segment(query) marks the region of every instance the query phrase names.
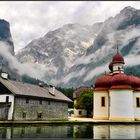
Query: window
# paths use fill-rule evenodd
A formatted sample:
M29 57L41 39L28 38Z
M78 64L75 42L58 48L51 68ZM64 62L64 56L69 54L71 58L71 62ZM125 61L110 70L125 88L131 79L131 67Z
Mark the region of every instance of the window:
M26 102L27 103L29 103L29 99L27 97Z
M26 118L26 112L23 112L22 117L25 118Z
M105 97L101 97L101 107L105 107Z
M79 112L79 115L83 114L82 113L81 109Z
M40 100L39 103L42 104L42 100Z
M6 103L9 102L9 96L6 96Z
M50 105L50 101L48 101L48 105Z
M42 118L42 113L37 113L37 118L40 119Z
M120 70L120 67L118 67L118 70Z
M140 97L136 97L136 107L140 107Z

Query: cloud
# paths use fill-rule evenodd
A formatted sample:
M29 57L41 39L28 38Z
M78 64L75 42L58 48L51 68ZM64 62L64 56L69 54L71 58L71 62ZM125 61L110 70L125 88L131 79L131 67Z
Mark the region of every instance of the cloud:
M140 63L140 62L136 60L140 60L140 56L138 55L133 56L135 55L129 55L124 58L126 66L132 66L139 65Z
M62 83L67 83L73 78L79 77L85 74L86 71L85 68L83 68L78 72L72 72L67 75L61 79L58 80L54 79L53 79L49 82L52 83L56 85Z
M126 6L132 6L135 8L139 9L140 7L140 2L138 1L57 1L12 1L8 2L4 1L0 1L0 18L4 19L10 22L11 27L11 31L13 38L16 52L21 48L25 47L30 41L36 38L38 38L42 36L51 30L55 30L56 28L60 27L65 24L69 23L73 23L77 22L83 24L92 24L99 21L103 21L109 17L111 16L115 16L118 12Z
M84 82L89 80L93 79L94 76L98 76L97 75L102 73L106 71L107 73L109 71L108 67L108 63L105 64L97 67L95 69L90 71L84 79Z

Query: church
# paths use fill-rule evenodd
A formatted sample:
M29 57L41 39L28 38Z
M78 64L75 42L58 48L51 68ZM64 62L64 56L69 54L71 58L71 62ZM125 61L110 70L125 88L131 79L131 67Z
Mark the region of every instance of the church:
M140 78L130 75L125 74L124 71L124 63L125 65L124 59L118 51L117 52L113 57L108 67L109 67L110 72L101 76L96 79L95 83L95 87L93 93L94 110L93 111L93 119L98 120L104 120L125 121L131 121L140 120Z

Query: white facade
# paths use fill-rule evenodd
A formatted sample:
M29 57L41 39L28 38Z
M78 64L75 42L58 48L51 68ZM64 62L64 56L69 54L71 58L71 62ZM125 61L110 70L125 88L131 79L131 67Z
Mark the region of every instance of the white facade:
M94 97L93 96L94 100L94 104L93 108L94 106L93 118L96 119L108 119L108 109L109 111L108 106L108 95L109 95L107 91L95 91L93 95ZM106 99L105 100L105 104L103 107L102 104L101 102L102 102L102 98Z
M122 71L123 73L124 69L124 64L118 63L114 64L113 65L113 69L114 73L116 71Z
M120 90L122 89L118 90L119 89L115 90L110 90L109 94L110 92L110 118L108 119L113 120L134 120L134 114L133 99L133 91L129 89L124 89Z
M79 117L87 116L87 111L84 109L75 109L74 107L74 116Z
M121 121L129 120L131 121L136 120L140 120L140 105L138 108L136 98L139 98L139 102L140 100L140 91L134 91L130 89L124 89L120 90L116 89L117 90L114 89L107 91L94 91L94 98L93 96L94 104L94 108L93 119L98 120L114 120L118 121L123 120ZM101 98L104 97L105 97L105 105L103 108L101 105Z
M134 105L134 114L135 120L140 120L140 107L137 107L137 105L136 101L137 103L136 98L140 98L140 91L134 91L134 97L133 95L134 99L133 97L134 102L133 107Z
M8 120L12 120L13 113L14 107L14 96L12 95L6 94L4 95L0 95L0 102L2 103L6 102L6 97L10 96L9 97L9 102L11 102L11 105L9 109L8 116Z

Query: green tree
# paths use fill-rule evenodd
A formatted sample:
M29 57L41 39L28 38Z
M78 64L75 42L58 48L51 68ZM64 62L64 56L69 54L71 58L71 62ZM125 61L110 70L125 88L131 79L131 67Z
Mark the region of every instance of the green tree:
M72 88L66 88L56 87L58 90L62 92L62 93L73 101L73 95L74 89ZM69 108L73 108L73 102L70 102L68 105Z
M92 90L90 91L85 91L82 93L81 94L78 98L77 101L76 105L75 103L75 108L78 109L85 109L87 112L87 117L88 117L90 113L93 109L93 94Z

